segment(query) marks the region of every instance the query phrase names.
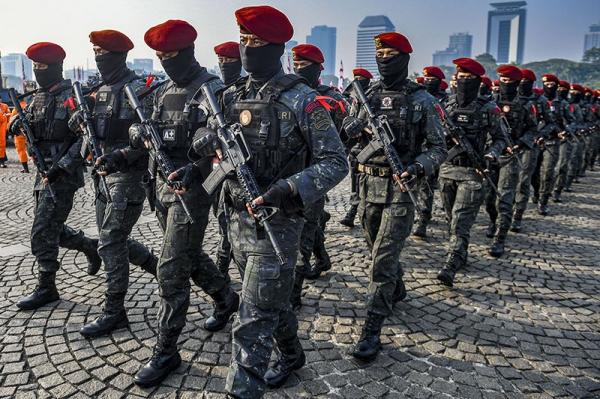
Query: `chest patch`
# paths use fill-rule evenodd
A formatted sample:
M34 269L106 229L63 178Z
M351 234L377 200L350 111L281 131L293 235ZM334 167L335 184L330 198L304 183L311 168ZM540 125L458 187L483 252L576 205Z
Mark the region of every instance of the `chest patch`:
M512 108L508 105L504 105L502 108L502 111L505 113L509 113L511 109Z
M471 119L469 115L465 114L457 114L456 121L460 123L470 123L471 121Z
M383 97L381 101L381 109L385 110L389 110L393 109L393 99L390 97Z
M175 140L175 133L176 133L175 129L166 129L164 130L163 131L163 140L165 141L174 142Z
M108 93L106 92L99 92L97 96L97 102L107 102L108 98Z
M247 126L251 123L252 119L252 114L250 110L244 110L240 113L239 118L240 124L243 126Z

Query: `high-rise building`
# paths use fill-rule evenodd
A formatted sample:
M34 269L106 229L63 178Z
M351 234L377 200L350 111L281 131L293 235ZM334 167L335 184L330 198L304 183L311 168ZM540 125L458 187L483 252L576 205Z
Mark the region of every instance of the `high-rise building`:
M357 31L356 63L356 67L365 68L375 76L379 76L377 65L375 58L375 48L374 37L381 33L395 31L395 27L388 17L383 15L379 15L375 16L366 16L359 25Z
M436 51L433 55L433 65L443 65L447 66L452 65L452 61L457 58L464 57L471 57L472 49L472 36L468 33L455 33L450 36L449 45L445 50Z
M324 69L322 72L325 75L335 75L336 55L336 41L337 29L334 27L329 27L325 25L321 25L319 26L314 26L311 30L311 34L306 36L306 43L317 46L322 51L325 61L323 65Z
M132 67L135 72L139 74L149 74L153 72L153 60L151 59L133 59L133 62Z
M6 75L15 76L21 78L25 77L26 80L33 80L32 62L25 54L15 53L4 55L0 58L2 75Z
M584 53L592 48L600 48L600 24L595 24L590 26L589 32L585 34L584 47Z
M526 21L526 9L522 8L528 4L524 1L513 1L515 2L495 3L489 4L495 9L488 11L487 43L486 48L486 52L492 55L498 63L516 63L521 64L523 61Z

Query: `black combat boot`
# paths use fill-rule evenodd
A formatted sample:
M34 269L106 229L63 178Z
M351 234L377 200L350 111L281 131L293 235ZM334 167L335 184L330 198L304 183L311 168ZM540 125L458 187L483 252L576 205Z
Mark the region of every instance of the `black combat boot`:
M177 339L179 335L179 331L162 332L161 330L157 339L157 343L154 349L153 354L149 361L137 373L134 378L135 384L142 387L151 387L156 386L166 378L169 374L180 366L181 362L181 358L177 350Z
M462 266L464 262L456 253L450 253L445 265L439 273L438 272L437 278L441 283L449 287L453 287L454 280L456 273Z
M230 254L224 254L220 251L218 251L216 265L220 272L222 273L225 278L227 284L229 284L231 280L229 273L229 267L231 259L231 258Z
M497 228L495 221L490 221L486 230L485 234L487 238L492 238L495 236Z
M356 205L352 205L344 217L339 223L347 227L352 228L354 227L354 220L357 213L358 207L357 203Z
M157 268L159 259L153 254L150 254L148 259L142 264L140 266L141 269L150 274L156 277L157 273Z
M415 229L412 234L415 238L416 237L423 239L427 238L427 232L426 234L427 226L427 222L423 221L424 220L419 220Z
M374 360L381 348L380 335L384 320L384 316L379 315L369 312L362 330L361 336L358 342L355 346L351 355L360 360L366 361L370 361Z
M88 264L87 271L88 275L96 275L100 268L102 263L102 261L97 251L98 247L98 239L86 239L83 247L81 250L87 258Z
M543 216L547 216L549 212L548 211L548 202L549 196L547 195L543 195L539 203L538 208L538 213Z
M55 272L39 272L38 280L38 284L31 294L19 300L16 305L19 309L26 310L33 310L52 302L56 301L60 299L55 283Z
M27 162L23 162L21 163L22 167L21 173L30 173L29 170L28 164Z
M306 358L298 337L296 337L286 340L277 341L279 357L273 367L269 368L265 374L264 379L266 385L272 388L277 388L282 386L287 380L293 371L299 369L305 365Z
M398 280L397 280L395 289L393 295L393 303L396 303L401 301L405 299L407 295L407 293L406 288L404 283L402 277Z
M505 250L505 242L507 234L507 232L502 230L500 230L496 236L489 250L489 255L490 255L497 258L503 255L503 254Z
M559 191L554 191L553 194L553 199L552 197L553 202L557 203L561 203L562 202L561 197L561 192Z
M0 160L0 168L7 168L7 165L6 165L4 160Z
M227 283L222 289L214 294L210 295L216 304L212 315L204 322L204 329L211 332L215 332L224 328L233 314L239 309L239 295L232 290Z
M125 294L107 294L105 302L105 306L101 315L92 322L83 326L80 330L80 334L87 338L94 338L110 334L112 331L127 327L129 323L124 305Z
M523 210L515 210L513 217L511 226L510 230L517 233L521 231L522 227L522 224Z
M539 201L539 196L535 194L531 197L531 201L533 204L537 204Z
M316 247L314 252L316 261L305 274L306 279L315 280L319 278L322 272L330 270L332 266L330 258L323 245L322 248L316 249Z

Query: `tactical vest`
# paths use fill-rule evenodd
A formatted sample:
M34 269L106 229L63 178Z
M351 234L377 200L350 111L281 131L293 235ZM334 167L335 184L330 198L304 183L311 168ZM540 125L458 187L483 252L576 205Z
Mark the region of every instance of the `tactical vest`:
M448 116L456 126L460 127L464 133L464 136L471 144L476 153L480 154L484 154L487 139L487 135L491 124L489 118L489 113L483 107L488 102L483 99L479 98L472 102L465 108L460 108L454 100L451 100L448 105L449 109ZM460 153L453 157L449 154L453 153L452 149L456 144L450 140L447 140L447 145L450 150L447 161L456 166L473 167L472 162L466 154Z
M228 108L225 116L227 121L231 123L239 123L251 154L249 165L254 172L259 185L264 188L281 178L286 178L302 170L307 166L308 158L307 140L303 135L300 129L293 110L278 100L281 94L304 80L296 75L290 74L274 79L261 89L261 99L242 99L245 86L240 87L234 96L235 101Z
M386 115L389 124L392 129L395 139L393 144L404 162L412 161L421 151L422 144L425 139L425 118L423 118L425 110L421 104L413 102L410 93L402 91L373 90L369 100L370 107L376 115ZM370 158L370 162L377 164L387 164L385 155L376 155Z
M128 130L131 125L136 119L135 113L129 102L126 98L123 89L124 85L138 79L134 74L113 85L104 85L97 91L93 113L95 124L95 132L98 139L104 142L106 152L109 152L116 148L125 147L129 142L129 137Z
M554 118L559 128L564 130L566 126L565 114L563 106L562 100L556 98L552 100L548 100L548 106L549 110L554 116Z
M506 101L498 100L497 103L498 106L503 113L507 120L511 128L511 138L513 142L516 142L522 135L524 131L524 124L527 111L516 97L514 101Z

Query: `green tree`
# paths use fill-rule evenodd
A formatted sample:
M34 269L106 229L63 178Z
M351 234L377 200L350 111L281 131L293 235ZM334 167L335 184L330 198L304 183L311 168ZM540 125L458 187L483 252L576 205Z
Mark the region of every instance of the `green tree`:
M498 67L497 62L492 55L488 53L484 53L479 55L475 57L475 60L479 62L485 68L486 72L486 76L493 80L497 79L496 68Z
M582 61L585 62L595 64L600 64L600 48L597 47L593 47L585 52Z

